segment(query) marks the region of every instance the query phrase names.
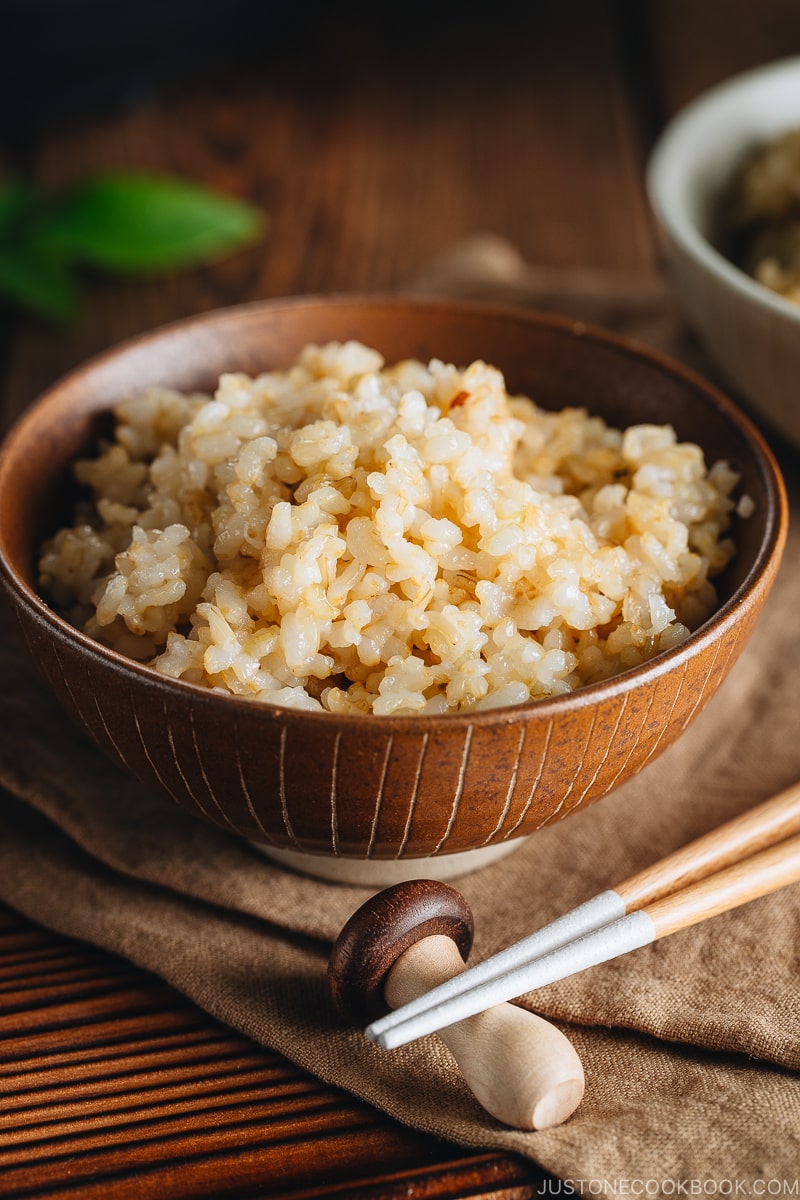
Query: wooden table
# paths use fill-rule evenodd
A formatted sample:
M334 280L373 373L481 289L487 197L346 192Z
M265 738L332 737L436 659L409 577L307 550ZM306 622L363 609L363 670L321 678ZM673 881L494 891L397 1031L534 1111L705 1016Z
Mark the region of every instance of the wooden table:
M227 62L183 68L179 82L154 81L131 97L124 87L98 89L89 108L53 102L46 120L13 120L0 163L55 187L95 168L128 167L172 171L251 198L270 213L270 234L264 244L213 267L141 284L89 280L84 321L66 333L22 319L4 325L0 341L4 422L71 365L129 335L182 315L238 301L293 293L389 289L416 275L435 255L476 230L504 234L531 262L560 267L585 266L654 275L658 254L643 187L643 169L652 140L670 114L709 85L748 66L800 51L800 15L793 0L670 0L576 0L565 6L439 6L435 17L413 2L379 18L370 5L305 6L261 45L242 47L241 61L230 62L230 39L223 40ZM8 910L0 918L0 1196L195 1197L200 1196L529 1197L543 1178L534 1165L503 1155L470 1152L414 1134L217 1024L156 979L102 952L42 930Z

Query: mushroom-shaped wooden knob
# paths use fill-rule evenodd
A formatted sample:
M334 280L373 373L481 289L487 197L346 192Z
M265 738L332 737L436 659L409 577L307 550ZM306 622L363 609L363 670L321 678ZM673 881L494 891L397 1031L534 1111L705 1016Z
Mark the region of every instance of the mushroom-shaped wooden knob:
M411 1001L463 970L472 943L473 923L470 908L459 892L440 882L421 880L398 884L372 897L347 921L333 949L328 966L328 987L335 1006L344 1015L364 1022ZM584 1089L584 1075L580 1060L568 1039L549 1022L515 1005L503 1003L450 1026L439 1035L452 1052L466 1080L481 1105L500 1121L520 1129L543 1129L563 1122L580 1103Z

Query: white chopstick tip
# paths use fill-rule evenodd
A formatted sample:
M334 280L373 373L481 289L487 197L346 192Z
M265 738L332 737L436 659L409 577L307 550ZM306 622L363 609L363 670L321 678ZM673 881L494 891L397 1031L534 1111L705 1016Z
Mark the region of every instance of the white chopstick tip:
M392 1032L391 1029L384 1031L376 1030L374 1024L366 1028L365 1035L368 1040L384 1049L393 1049L400 1045L404 1044L404 1039L400 1035L393 1041L391 1036Z

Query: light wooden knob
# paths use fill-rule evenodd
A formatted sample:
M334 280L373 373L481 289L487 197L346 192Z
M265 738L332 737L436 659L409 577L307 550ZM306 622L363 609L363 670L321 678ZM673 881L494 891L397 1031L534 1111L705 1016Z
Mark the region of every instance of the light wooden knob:
M403 883L381 892L361 907L345 925L334 947L328 969L329 991L339 1012L363 1022L406 1003L462 971L472 943L472 914L462 895L446 885L428 880ZM503 1003L444 1029L439 1035L452 1052L471 1090L484 1108L503 1123L521 1129L543 1129L563 1122L580 1103L584 1090L584 1075L580 1060L569 1040L547 1021L514 1005Z

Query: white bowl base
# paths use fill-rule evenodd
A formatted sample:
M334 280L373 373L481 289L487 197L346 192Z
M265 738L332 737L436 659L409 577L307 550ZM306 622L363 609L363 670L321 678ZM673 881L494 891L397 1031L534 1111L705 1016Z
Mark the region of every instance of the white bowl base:
M522 845L527 839L523 837L499 844L451 854L414 859L380 860L375 859L365 860L344 857L316 855L252 842L253 847L276 863L306 875L327 881L354 885L383 887L413 879L431 879L444 882L491 864Z

